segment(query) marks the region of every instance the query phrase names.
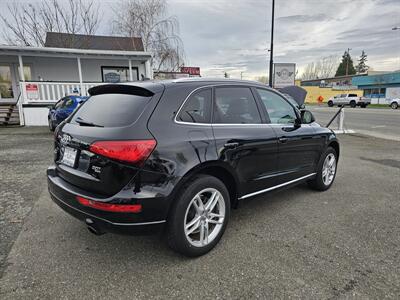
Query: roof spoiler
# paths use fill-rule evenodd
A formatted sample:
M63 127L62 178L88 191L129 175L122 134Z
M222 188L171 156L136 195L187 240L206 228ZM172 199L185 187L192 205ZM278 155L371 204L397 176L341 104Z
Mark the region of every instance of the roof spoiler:
M88 91L91 96L103 94L128 94L149 97L153 96L156 93L144 87L138 85L122 84L102 84L104 85L100 85L90 88Z
M300 107L304 104L307 93L308 92L304 89L298 86L289 86L278 90L281 91L279 92L290 95L299 105Z

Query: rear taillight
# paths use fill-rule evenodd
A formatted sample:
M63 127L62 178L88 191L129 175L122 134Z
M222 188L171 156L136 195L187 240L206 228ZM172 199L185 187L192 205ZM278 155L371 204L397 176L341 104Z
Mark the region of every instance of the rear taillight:
M84 206L104 211L114 212L127 213L140 213L142 209L142 208L141 204L113 204L96 201L84 198L85 197L77 196L76 198L79 203Z
M95 142L90 145L90 151L92 152L109 158L128 162L141 164L145 161L154 149L156 145L156 140L136 140L134 141L101 141Z

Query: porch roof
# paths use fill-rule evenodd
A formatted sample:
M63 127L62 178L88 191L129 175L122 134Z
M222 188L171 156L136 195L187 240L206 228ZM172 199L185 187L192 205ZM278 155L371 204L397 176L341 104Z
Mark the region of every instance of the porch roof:
M73 58L77 57L84 58L90 58L94 59L99 58L107 59L116 58L121 58L135 60L146 61L151 58L151 54L149 52L139 51L130 51L108 50L81 49L65 48L38 47L22 46L10 46L0 45L0 56L8 55L25 56L55 57L67 57Z

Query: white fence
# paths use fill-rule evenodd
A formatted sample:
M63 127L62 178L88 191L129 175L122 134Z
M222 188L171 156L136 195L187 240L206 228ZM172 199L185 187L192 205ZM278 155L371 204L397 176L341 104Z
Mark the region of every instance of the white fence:
M21 97L22 103L48 103L55 102L67 95L77 94L83 96L88 96L88 90L92 87L103 84L104 83L84 83L80 84L79 82L45 82L40 81L36 82L20 82Z

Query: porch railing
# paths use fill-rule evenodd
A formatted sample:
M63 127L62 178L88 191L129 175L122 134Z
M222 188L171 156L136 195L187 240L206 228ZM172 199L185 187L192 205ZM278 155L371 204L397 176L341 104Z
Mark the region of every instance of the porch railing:
M48 103L55 102L67 95L74 95L88 96L88 90L92 87L103 84L101 83L84 83L80 84L79 82L45 82L43 81L33 82L20 82L20 88L22 99L22 103Z

